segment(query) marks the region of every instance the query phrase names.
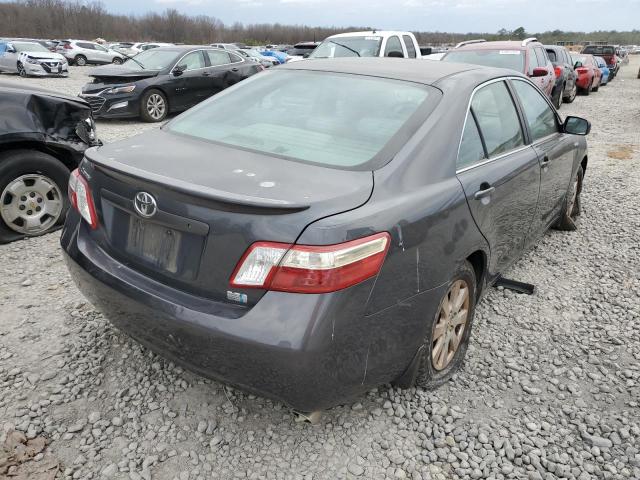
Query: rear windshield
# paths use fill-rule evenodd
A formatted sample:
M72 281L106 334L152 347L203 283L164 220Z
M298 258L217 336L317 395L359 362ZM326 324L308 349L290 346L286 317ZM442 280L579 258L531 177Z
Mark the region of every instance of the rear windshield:
M524 51L508 49L502 50L494 50L482 49L480 50L459 50L450 52L441 60L451 62L468 63L492 67L512 69L522 73L524 70Z
M341 37L329 38L323 41L313 52L309 57L313 58L354 57L378 57L382 41L382 37L378 36L353 36L351 37Z
M389 148L397 144L391 140L408 123L407 133L411 135L420 122L407 122L427 99L438 100L436 90L423 85L396 80L333 73L283 70L274 72L264 72L229 89L183 114L167 125L170 131L215 142L294 160L338 168L361 170L378 163L376 156L388 157L380 153L389 143ZM379 159L382 164L389 162L389 158Z
M556 51L552 49L546 49L547 54L551 62L557 62L557 58Z
M612 55L616 52L613 46L599 46L591 45L593 46L588 46L584 48L583 53L597 55Z

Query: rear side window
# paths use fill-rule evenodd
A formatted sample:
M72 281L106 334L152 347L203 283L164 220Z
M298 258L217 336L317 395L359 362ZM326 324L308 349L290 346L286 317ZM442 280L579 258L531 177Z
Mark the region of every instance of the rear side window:
M484 160L485 158L485 153L484 148L473 113L469 111L466 119L464 131L462 137L456 165L456 169L459 170L472 166Z
M399 53L403 58L404 56L402 48L399 38L397 36L393 36L388 39L386 44L384 56L387 57L393 52Z
M236 63L241 62L243 61L241 57L238 55L234 53L229 53L230 60L232 63Z
M409 35L404 35L403 38L406 50L409 58L416 58L416 52L413 40L412 39Z
M215 50L207 50L207 53L211 66L218 66L227 64L231 63L231 61L229 53L225 51Z
M537 140L558 132L558 126L555 113L546 101L536 89L524 81L514 80L513 84L522 105L531 136L534 142Z
M524 140L519 118L511 96L504 82L500 81L483 87L475 93L471 106L477 120L479 128L484 139L488 156L493 157L517 148L524 145Z
M547 49L547 54L551 62L557 62L558 60L558 58L555 50L549 49Z
M78 47L86 49L95 49L93 45L94 44L89 43L79 42L77 44Z

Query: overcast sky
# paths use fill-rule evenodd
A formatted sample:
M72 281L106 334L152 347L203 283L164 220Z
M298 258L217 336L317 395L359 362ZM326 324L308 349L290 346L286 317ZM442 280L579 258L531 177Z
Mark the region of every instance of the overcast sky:
M475 32L494 32L503 27L511 30L523 25L530 32L559 29L579 31L640 29L640 0L453 0L449 1L441 0L135 0L103 0L105 7L115 13L144 13L150 11L161 11L168 7L175 8L184 14L205 14L213 16L228 24L238 21L244 23L269 23L304 24L312 26L345 26L356 25L369 26L381 29L396 29L424 31Z

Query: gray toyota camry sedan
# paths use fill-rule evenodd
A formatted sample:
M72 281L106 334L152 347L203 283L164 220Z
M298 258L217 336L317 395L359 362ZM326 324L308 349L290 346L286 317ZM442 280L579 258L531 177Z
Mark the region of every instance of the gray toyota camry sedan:
M546 96L525 77L510 71L455 63L346 58L297 62L255 75L179 116L160 129L88 151L68 184L72 206L60 239L68 266L81 291L113 324L144 345L198 373L279 400L300 411L315 411L348 401L369 389L388 382L432 388L446 381L461 366L471 333L475 307L486 289L549 228L575 229L587 160L586 136L591 125L579 117L560 118Z

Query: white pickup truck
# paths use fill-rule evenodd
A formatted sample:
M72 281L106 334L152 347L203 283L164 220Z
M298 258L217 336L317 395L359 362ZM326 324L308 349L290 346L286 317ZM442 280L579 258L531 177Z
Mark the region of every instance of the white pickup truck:
M420 48L413 33L402 31L375 31L353 32L334 35L326 38L307 58L359 57L387 57L410 58L421 58Z

